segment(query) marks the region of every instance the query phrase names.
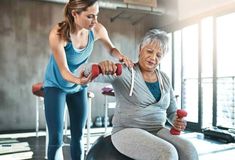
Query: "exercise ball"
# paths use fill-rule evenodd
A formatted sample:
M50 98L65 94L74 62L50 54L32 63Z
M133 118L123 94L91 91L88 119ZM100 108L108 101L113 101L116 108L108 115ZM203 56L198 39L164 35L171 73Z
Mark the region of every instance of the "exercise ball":
M116 149L112 143L111 139L111 135L106 135L108 136L102 136L97 139L93 144L88 153L85 159L88 160L134 160L122 154Z

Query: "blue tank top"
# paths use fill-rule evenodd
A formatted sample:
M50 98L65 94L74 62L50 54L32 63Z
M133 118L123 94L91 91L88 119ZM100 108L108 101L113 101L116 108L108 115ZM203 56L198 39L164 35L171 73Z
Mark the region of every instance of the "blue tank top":
M87 86L83 86L66 81L62 76L56 62L54 57L51 53L49 60L49 62L46 69L44 81L44 87L57 87L68 93L73 93L77 92ZM77 70L80 65L87 62L88 58L91 54L93 49L94 41L94 36L92 31L89 31L89 36L87 45L84 49L80 50L74 48L71 42L68 42L66 46L64 47L66 55L68 66L70 71L74 74L75 74Z

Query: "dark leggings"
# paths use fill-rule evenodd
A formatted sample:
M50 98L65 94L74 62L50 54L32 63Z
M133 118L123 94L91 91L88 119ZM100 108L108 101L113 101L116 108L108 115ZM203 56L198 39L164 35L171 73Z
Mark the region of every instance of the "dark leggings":
M65 92L58 88L52 87L47 87L44 89L45 93L44 101L45 105L45 112L46 120L48 127L49 135L48 158L48 160L63 159L62 149L60 149L63 144L63 129L64 125L63 122L65 106L65 100L66 100L68 108L70 120L71 141L70 145L71 153L72 160L79 160L83 159L82 154L83 156L83 146L82 141L83 131L87 117L87 87L78 92L73 94L69 94Z

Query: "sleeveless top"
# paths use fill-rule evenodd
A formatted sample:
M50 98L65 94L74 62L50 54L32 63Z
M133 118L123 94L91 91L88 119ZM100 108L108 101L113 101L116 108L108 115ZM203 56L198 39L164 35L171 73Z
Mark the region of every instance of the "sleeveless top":
M54 54L50 54L49 62L46 69L44 80L44 87L55 87L59 88L68 93L73 93L77 92L87 86L83 86L73 83L67 81L63 78L61 74L58 66L53 55ZM84 49L80 50L73 47L72 42L68 42L66 46L64 48L69 69L73 74L75 74L79 66L87 62L88 58L91 54L93 49L94 43L94 35L92 31L90 29L89 33L87 46Z

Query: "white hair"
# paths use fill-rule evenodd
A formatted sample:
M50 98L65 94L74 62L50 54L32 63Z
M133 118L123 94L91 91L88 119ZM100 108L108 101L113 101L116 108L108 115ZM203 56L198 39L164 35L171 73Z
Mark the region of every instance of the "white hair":
M169 37L168 37L166 32L164 31L162 31L158 29L152 29L148 31L144 36L141 42L140 41L140 46L139 46L141 50L145 45L152 43L153 42L154 42L160 43L160 46L162 50L164 56L166 52L167 53L169 45L168 43L169 41Z

